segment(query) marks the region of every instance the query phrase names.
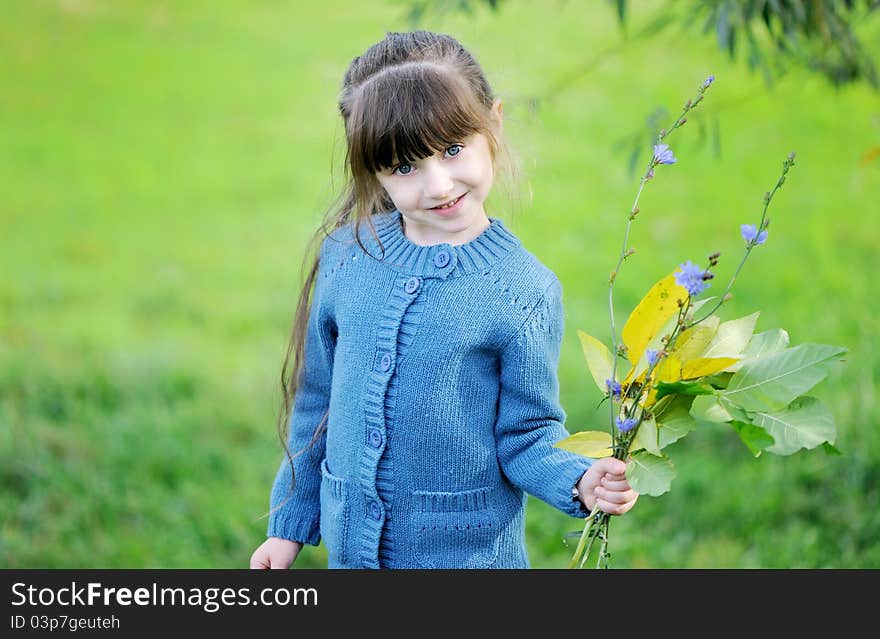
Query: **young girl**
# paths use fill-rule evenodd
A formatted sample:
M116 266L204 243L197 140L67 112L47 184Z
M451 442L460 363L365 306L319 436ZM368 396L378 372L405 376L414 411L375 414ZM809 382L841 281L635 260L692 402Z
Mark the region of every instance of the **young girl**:
M347 139L346 169L349 180L338 211L326 221L319 249L302 291L282 375L285 398L279 426L288 451L271 490L268 538L251 556L251 568L288 568L305 544L325 543L331 568L528 568L524 536L526 492L577 518L596 505L610 514L625 514L638 498L625 479L625 463L612 458L590 460L552 446L567 435L556 372L563 333L562 287L556 276L523 246L499 219L487 217L484 204L494 181L496 158L502 146L502 111L478 63L453 37L418 31L389 34L350 63L339 102Z

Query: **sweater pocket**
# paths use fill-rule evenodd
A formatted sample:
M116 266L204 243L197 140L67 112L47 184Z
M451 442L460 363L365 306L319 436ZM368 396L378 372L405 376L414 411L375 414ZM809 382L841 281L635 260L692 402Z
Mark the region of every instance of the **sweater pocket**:
M326 458L321 462L321 473L322 477L320 491L320 524L321 536L328 553L329 565L346 564L347 533L349 523L347 493L347 488L345 480L332 474L329 469Z
M496 560L499 550L499 530L496 517L491 507L488 487L462 492L437 492L417 491L413 493L414 500L411 527L414 557L417 564L424 568L453 569L472 569L487 568Z

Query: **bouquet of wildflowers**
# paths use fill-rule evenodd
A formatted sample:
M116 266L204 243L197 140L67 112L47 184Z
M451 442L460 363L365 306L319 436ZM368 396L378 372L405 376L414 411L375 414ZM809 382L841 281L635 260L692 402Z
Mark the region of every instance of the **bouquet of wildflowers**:
M846 353L845 347L817 344L790 345L788 333L782 327L755 333L759 312L724 321L715 313L731 296L730 290L752 250L767 242L769 221L766 210L794 164L794 152L785 159L777 185L763 196L763 209L758 224L744 224L739 228L745 244L743 257L720 296L697 299L709 286L720 254L709 255L706 269L688 260L655 284L630 313L618 339L614 316L613 287L623 264L635 251L628 247L631 226L639 211L639 198L658 167L677 162L665 139L686 122L686 114L700 104L715 78L709 75L669 129L661 131L627 219L621 252L609 279L608 303L610 314L611 348L583 331L577 331L591 376L605 395L609 408L609 430L578 432L559 442L556 446L592 458L613 456L627 463L626 478L637 493L657 496L669 491L675 468L663 449L695 429L700 422L728 423L755 457L765 452L786 455L820 446L833 453L836 429L832 414L818 399L805 394L826 376L830 363ZM583 567L596 548L596 567L609 567L609 525L612 517L596 508L588 515L569 567ZM629 367L624 375L618 371L619 360Z

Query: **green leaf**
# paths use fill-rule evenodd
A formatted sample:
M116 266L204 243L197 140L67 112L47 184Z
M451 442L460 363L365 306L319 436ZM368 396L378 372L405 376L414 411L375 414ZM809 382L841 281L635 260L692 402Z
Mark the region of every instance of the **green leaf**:
M774 444L775 439L762 428L755 425L734 420L731 423L741 439L755 457L760 456L763 450Z
M691 407L690 412L693 417L699 419L717 423L725 423L732 420L734 417L721 407L717 397L715 396L703 396L701 397L696 397Z
M675 397L665 406L661 412L657 412L654 417L659 429L659 446L663 448L683 437L697 426L696 421L689 412L693 399L687 396Z
M745 361L762 358L780 352L789 346L789 334L783 329L777 328L753 335L743 354L741 361L727 368L728 371L738 371Z
M783 455L790 455L802 448L810 449L827 442L833 445L836 435L836 429L833 416L826 406L814 397L804 396L796 399L784 410L770 413L757 411L751 419L754 424L763 428L774 438L775 442L773 446L767 448L768 452Z
M746 362L733 376L725 390L718 391L719 395L748 411L776 411L787 407L793 400L807 391L824 379L827 374L827 362L848 352L846 348L836 346L817 344L802 344L759 359Z
M789 334L783 329L777 328L755 334L751 339L743 354L744 358L751 359L756 359L774 354L783 350L789 346Z
M723 389L727 388L730 379L733 375L733 373L724 371L713 375L706 376L702 381L710 385L716 389Z
M612 436L607 432L601 431L581 431L573 434L557 442L554 447L569 451L590 458L596 458L607 457L611 455Z
M659 440L659 433L655 421L652 419L643 418L635 437L633 439L630 449L633 451L643 449L654 455L662 455Z
M674 394L691 396L711 394L715 392L713 388L701 382L694 382L679 381L675 382L658 382L656 385L657 393L656 397L658 400L665 396Z
M672 481L675 476L674 468L671 460L664 456L658 456L642 451L632 455L627 466L626 477L632 488L641 495L659 496L670 490Z
M760 312L756 311L750 315L740 318L721 323L715 335L702 357L709 358L729 357L740 358L751 338Z
M600 341L579 329L577 332L588 367L595 383L604 394L609 393L605 383L607 379L611 379L613 367L613 359L609 349Z
M641 448L657 456L662 456L661 449L678 440L697 427L697 421L688 413L693 397L676 395L667 395L665 399L656 403L652 419L643 419L631 445L631 450L635 451Z
M704 396L696 397L693 402L690 409L690 414L698 420L720 423L730 422L734 420L745 422L751 421L746 412L722 396L716 391L715 396Z
M826 454L834 456L839 456L844 454L832 444L828 442L823 442L822 447Z

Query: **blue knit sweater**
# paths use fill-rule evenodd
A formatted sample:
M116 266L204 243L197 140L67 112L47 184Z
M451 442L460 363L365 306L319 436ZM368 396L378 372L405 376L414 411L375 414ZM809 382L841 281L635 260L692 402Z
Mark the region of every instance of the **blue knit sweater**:
M499 219L490 218L490 227L467 244L418 246L404 235L399 210L373 217L385 254L367 228L359 232L369 256L355 242L352 227L339 228L323 241L305 345L305 360L291 417L289 448L294 453L307 446L325 410L330 407L327 430L309 451L295 457L296 484L292 493L289 463L283 458L271 492L268 535L315 545L323 538L331 568L528 568L524 535L526 492L576 518L585 516L571 489L592 461L552 446L567 435L556 375L564 325L561 284L555 274L530 253Z

